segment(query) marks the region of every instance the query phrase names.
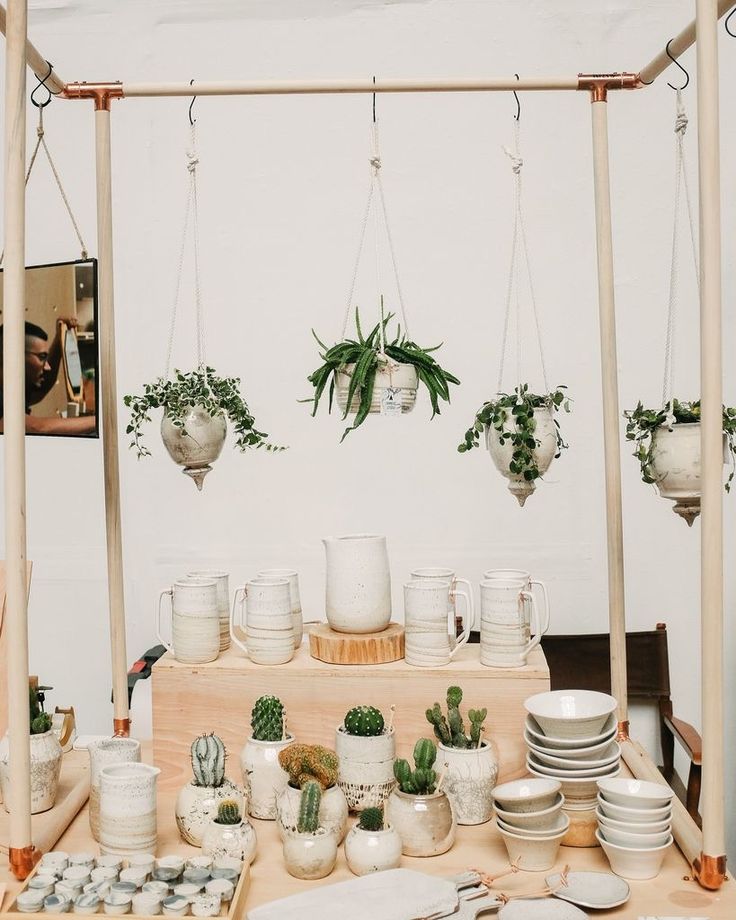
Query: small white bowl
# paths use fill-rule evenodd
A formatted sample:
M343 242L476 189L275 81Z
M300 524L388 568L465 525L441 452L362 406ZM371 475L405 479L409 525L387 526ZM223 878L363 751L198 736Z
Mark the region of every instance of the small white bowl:
M566 750L583 748L609 742L616 735L617 725L615 716L613 712L608 718L600 733L586 737L571 738L545 734L541 727L532 715L527 715L525 722L526 731L537 741L546 747L553 749Z
M113 915L122 915L130 911L132 902L132 895L112 891L104 898L104 910L106 914Z
M91 871L89 866L84 864L70 864L68 868L64 870L62 877L62 881L74 886L82 886L91 880Z
M215 858L214 858L211 871L213 878L219 877L214 872L224 869L234 870L239 875L243 869L243 860L229 856L220 856Z
M26 889L18 894L14 905L19 912L30 913L42 912L44 905L44 900L47 895L43 895L40 890Z
M656 833L660 833L671 829L671 820L669 816L662 820L655 822L645 822L639 823L628 821L622 821L611 818L605 815L599 806L596 810L596 816L600 826L630 833L635 835Z
M162 897L158 894L154 892L145 892L141 891L134 895L132 901L132 912L137 915L142 916L154 916L162 913Z
M212 917L216 916L220 913L221 905L221 897L217 894L213 894L204 893L198 895L192 900L191 907L192 916L203 917Z
M570 822L570 818L562 812L553 817L553 822L550 827L538 829L526 827L518 827L510 825L501 818L497 816L497 825L500 829L519 836L533 838L547 838L553 836L562 831L566 831L569 827Z
M182 873L185 867L185 860L183 857L176 855L166 855L155 860L155 868L166 868L175 870L179 873Z
M671 804L656 808L629 808L613 804L605 799L599 791L597 798L598 806L605 816L615 820L626 821L633 823L650 823L654 821L659 821L671 818L672 808Z
M534 718L540 726L545 735L561 738L578 739L600 734L610 716L616 710L617 702L612 696L596 691L572 689L552 691L537 694L527 699L524 703L525 708Z
M64 913L68 911L71 903L69 899L62 894L56 894L56 893L46 897L43 902L43 908L46 913Z
M122 858L112 854L102 854L96 858L96 867L112 867L118 872L122 869L123 862Z
M531 748L530 752L540 764L570 770L603 768L609 766L620 759L620 745L615 741L610 741L597 756L588 757L584 759L569 756L569 752L564 752L565 756L551 755Z
M631 778L604 779L598 782L598 787L601 794L606 801L623 807L651 809L663 807L671 802L674 793L670 787L665 785Z
M602 837L610 843L625 848L634 848L638 849L655 848L664 845L671 834L671 829L656 833L650 834L639 834L627 831L623 831L605 826L599 824L599 830Z
M204 855L202 856L195 856L186 860L186 868L195 868L209 870L211 869L213 862L213 857Z
M618 765L618 759L601 767L591 767L583 766L571 769L557 766L549 766L538 761L537 756L534 752L528 751L526 759L527 768L533 766L538 772L544 775L560 779L575 778L593 778L604 777L610 775L611 768Z
M606 736L603 741L592 744L566 748L552 747L540 742L534 737L529 729L525 728L523 736L528 748L536 753L559 757L568 758L580 761L585 761L598 758L608 747L615 738L615 728L614 737ZM532 718L528 716L528 720Z
M82 893L73 901L73 909L75 914L81 914L86 915L97 914L100 902L100 898L95 893Z
M173 916L183 916L187 914L190 906L188 899L175 895L167 898L162 902L162 907L164 915Z
M542 810L553 806L557 799L560 789L560 781L543 777L534 779L520 779L496 786L492 792L494 802L500 804L504 810L512 812L533 812Z
M512 828L526 829L542 829L553 825L565 801L564 796L559 792L556 801L548 808L530 812L515 812L502 809L496 804L495 808L496 815Z
M68 860L68 866L81 865L88 867L91 870L95 865L95 855L90 852L79 852L81 853L70 854Z
M119 882L130 882L139 888L148 880L149 870L145 866L131 866L120 871L119 878Z
M503 838L506 846L510 862L525 871L542 871L550 868L555 864L561 841L567 831L567 827L553 836L531 838L507 831L499 827L499 831Z
M223 903L227 903L232 899L234 892L234 885L230 880L223 878L214 878L205 884L205 890L208 894L217 895Z
M635 880L644 880L653 878L658 875L667 852L672 845L673 839L671 834L663 846L655 848L637 848L621 847L611 843L602 837L600 830L596 830L596 837L607 857L614 873L624 878Z
M566 799L566 806L588 804L591 808L595 808L596 795L598 790L596 777L560 777L561 789ZM550 778L538 771L536 767L530 766L528 771L537 776ZM620 771L620 764L615 764L610 775L615 777Z

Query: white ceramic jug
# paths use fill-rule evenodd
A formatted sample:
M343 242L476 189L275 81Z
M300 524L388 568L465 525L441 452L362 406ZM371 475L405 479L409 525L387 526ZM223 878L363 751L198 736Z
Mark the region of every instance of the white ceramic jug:
M266 577L282 579L286 578L289 583L295 649L300 647L303 639L303 617L300 596L298 574L295 570L284 568L273 568L263 570L257 573L258 577Z
M88 747L90 763L89 823L93 838L99 842L100 781L100 772L104 766L121 763L140 762L140 742L134 739L119 737L112 737L90 743Z
M217 600L220 629L220 651L226 650L230 644L230 634L229 627L230 611L229 578L228 573L221 570L209 569L188 572L189 577L196 577L215 580L216 584Z
M194 664L212 661L218 657L220 648L220 630L216 583L214 579L185 576L175 582L172 588L162 590L159 594L156 623L157 638L180 662ZM163 638L161 624L163 598L167 595L171 597L172 621L172 642L168 642Z
M152 853L156 851L157 837L157 810L156 779L160 772L158 768L141 763L125 763L106 766L100 770L99 831L100 849L103 854L126 855L138 852Z
M326 584L326 615L330 627L339 632L365 634L383 630L389 625L391 618L391 586L388 555L385 535L358 534L323 538L326 554L327 571Z
M275 665L287 663L294 656L294 636L290 587L287 578L255 577L235 591L230 625L232 641L256 664ZM239 637L235 627L245 630L246 639L245 644ZM241 616L245 606L245 624ZM240 617L235 615L240 609Z

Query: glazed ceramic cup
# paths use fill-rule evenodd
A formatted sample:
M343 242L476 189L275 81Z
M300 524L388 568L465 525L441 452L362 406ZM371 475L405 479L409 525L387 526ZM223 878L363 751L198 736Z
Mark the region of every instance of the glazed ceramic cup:
M256 577L237 589L234 598L230 622L231 636L234 643L245 652L253 663L263 665L277 665L287 663L294 656L294 634L289 580L285 578ZM245 629L246 639L245 644L236 632L236 628ZM242 621L243 608L245 608L245 625ZM239 610L241 616L235 616Z
M139 852L149 853L155 851L157 839L156 794L156 779L160 772L158 768L140 763L128 763L104 767L100 772L100 847L102 852L123 855Z
M538 644L549 627L549 611L545 599L544 616L540 616L534 595L527 588L529 580L517 577L505 579L497 578L481 581L481 663L487 666L509 668L523 667L529 654ZM526 614L527 604L531 609L531 627ZM535 634L532 639L532 629Z
M289 583L293 632L294 644L295 649L300 647L303 639L303 615L300 597L298 573L294 569L282 568L263 569L257 573L258 577L262 577L282 579L287 579Z
M461 633L468 633L475 628L476 622L472 585L469 580L457 577L453 569L446 567L422 567L414 569L411 573L411 580L428 581L450 581L451 591L448 608L448 613L451 617L450 626L450 633L454 638L456 634L457 598L458 593L464 598L466 605L466 614L463 618L463 626ZM458 584L465 586L465 592L460 592L456 589Z
M217 592L217 582L213 579L185 576L175 582L171 588L162 590L159 595L156 619L156 632L159 640L181 663L196 664L212 661L218 657L220 648L220 631ZM162 635L162 603L165 596L171 597L172 619L172 642L167 642Z
M230 636L229 623L230 607L229 584L229 574L221 570L213 569L203 569L187 573L189 577L202 578L214 580L216 584L217 605L218 611L220 635L220 643L219 650L223 651L230 647Z
M432 579L410 581L404 585L405 619L405 658L408 664L416 666L429 666L446 665L469 638L470 630L467 626L458 638L454 637L455 627L454 606L450 607L454 594L459 594L465 602L469 617L471 609L470 595L462 589L453 592L452 582Z
M531 574L524 569L489 569L483 573L483 581L490 581L498 580L502 581L515 580L520 583L524 591L532 592L535 587L539 589L542 595L545 613L543 619L549 620L550 610L548 591L545 583L537 579L532 579ZM531 631L532 623L532 604L525 599L523 606L525 624Z
M94 839L99 842L99 776L101 768L115 763L140 762L140 742L134 739L117 737L113 737L94 742L87 747L90 759L90 782L89 815L90 830ZM115 871L120 871L118 866Z

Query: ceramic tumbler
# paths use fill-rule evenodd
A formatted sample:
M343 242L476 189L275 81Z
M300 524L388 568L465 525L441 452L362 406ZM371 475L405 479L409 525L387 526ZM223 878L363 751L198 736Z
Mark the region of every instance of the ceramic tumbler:
M264 665L286 664L294 656L294 637L290 586L287 578L255 577L236 590L231 615L230 625L232 641L245 652L253 663ZM245 643L238 635L236 627L245 631ZM245 624L241 619L245 607Z
M158 768L141 763L125 763L106 766L100 770L99 819L99 840L101 853L125 856L130 854L143 852L150 853L155 852L157 840L156 779L160 772Z
M220 648L220 630L216 581L211 578L185 576L175 582L173 586L160 592L157 609L156 628L158 640L182 663L197 664L213 661L218 657ZM172 620L172 642L167 642L162 635L162 602L166 595L171 596Z
M391 585L386 536L372 534L354 534L342 536L322 538L326 553L326 615L330 627L337 632L364 634L381 631L389 626L391 619Z
M220 632L220 652L230 647L230 635L229 626L230 610L229 577L228 573L218 569L203 569L187 573L189 577L203 578L214 580L216 584L217 602Z
M90 759L90 780L89 817L90 829L94 840L99 842L100 777L100 772L103 767L114 764L134 762L140 762L140 742L132 738L113 737L91 743L88 747L88 751Z
M420 567L411 572L411 580L429 581L436 580L451 582L451 591L454 592L458 584L463 584L466 588L469 610L463 621L463 628L460 633L470 632L475 626L475 614L472 585L467 579L457 577L453 569L446 567ZM457 631L456 622L457 613L456 596L453 592L450 596L450 609L454 618L451 624L450 633L454 636Z
M405 659L409 665L427 667L447 665L459 648L465 644L469 637L469 629L465 629L459 637L455 638L454 593L459 594L465 602L468 612L472 608L469 594L461 589L453 591L451 582L436 579L414 580L404 584L405 622Z
M485 580L481 582L481 663L488 666L510 668L523 667L531 650L537 646L549 626L549 611L545 605L544 618L540 620L535 599L531 591L527 590L528 580L518 577L515 578ZM524 606L526 602L531 605L531 623L527 622ZM535 634L531 636L532 628Z
M262 577L282 579L287 579L289 583L294 640L294 645L295 649L300 647L303 639L303 618L299 587L298 573L294 569L280 568L272 568L263 570L257 573L258 577Z
M488 570L483 573L483 580L510 580L521 579L524 583L524 590L532 592L535 587L540 589L543 597L545 614L544 617L549 617L550 609L549 599L546 584L540 580L531 578L531 574L525 569L492 569ZM524 602L524 614L527 625L531 626L531 604L525 597Z

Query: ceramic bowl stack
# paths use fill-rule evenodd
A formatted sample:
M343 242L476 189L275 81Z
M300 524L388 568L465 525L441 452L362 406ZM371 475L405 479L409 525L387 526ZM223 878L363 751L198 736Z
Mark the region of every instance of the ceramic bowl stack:
M628 879L647 879L655 877L659 872L666 853L672 845L671 822L673 792L668 786L641 780L621 778L598 781L598 807L596 813L598 824L597 838L608 858L612 869L616 874Z
M496 786L493 791L497 826L504 840L511 863L522 870L539 871L551 868L555 863L560 844L569 827L570 820L562 811L564 797L560 791L560 783L553 779L536 778L519 780Z
M612 696L594 691L576 690L560 690L535 695L524 702L528 713L525 725L524 738L528 748L526 764L530 772L537 777L554 779L560 782L565 801L564 811L572 821L565 845L594 846L596 826L595 811L598 779L616 777L620 771L620 747L615 740L616 728L615 713L616 701Z

